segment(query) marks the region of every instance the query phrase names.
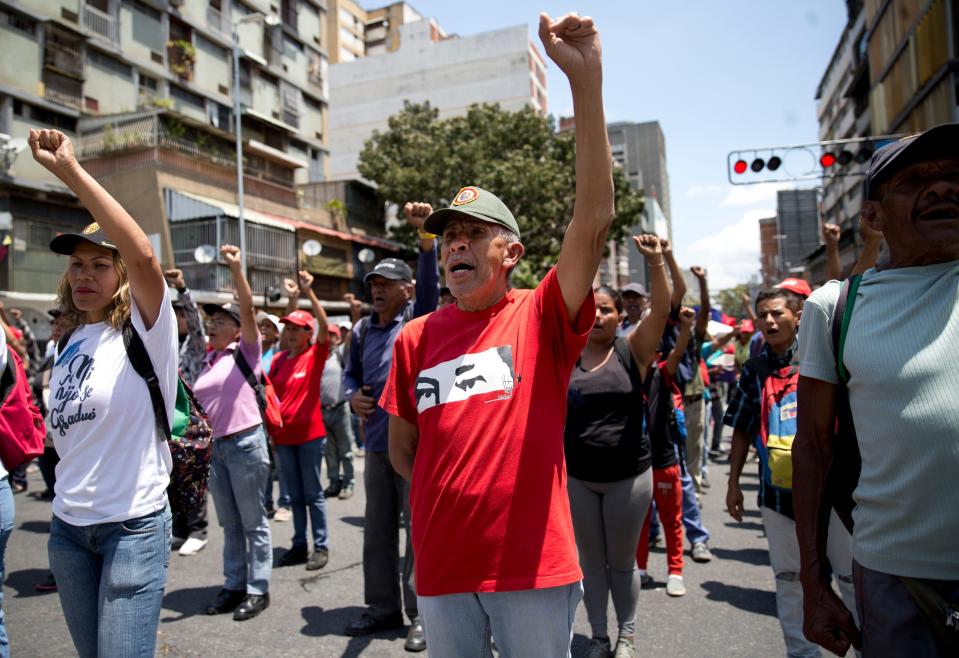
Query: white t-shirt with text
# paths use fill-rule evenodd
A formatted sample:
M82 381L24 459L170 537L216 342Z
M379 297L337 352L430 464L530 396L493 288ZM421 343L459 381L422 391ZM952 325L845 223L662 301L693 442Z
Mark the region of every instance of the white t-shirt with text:
M124 521L164 509L172 462L166 439L157 430L154 412L146 382L134 369L126 353L121 332L102 322L78 326L67 344L57 355L50 379L50 396L47 426L61 459L57 466L53 513L62 520L75 526ZM172 419L177 387L177 324L167 288L156 323L147 332L135 303L131 311L132 323L144 343L159 380L168 418Z

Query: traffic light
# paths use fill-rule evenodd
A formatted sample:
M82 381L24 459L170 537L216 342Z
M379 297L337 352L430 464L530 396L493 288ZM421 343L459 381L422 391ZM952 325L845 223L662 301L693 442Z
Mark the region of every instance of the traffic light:
M727 155L727 173L730 184L747 184L815 180L855 175L864 176L866 166L877 149L902 136L898 135L887 135L831 140L805 144L746 149L733 151Z

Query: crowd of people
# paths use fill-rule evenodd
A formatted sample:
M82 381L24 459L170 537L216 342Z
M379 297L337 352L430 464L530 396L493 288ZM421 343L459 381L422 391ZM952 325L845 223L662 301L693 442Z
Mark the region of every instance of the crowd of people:
M70 188L96 221L79 233L57 235L49 248L67 258L48 346L42 351L18 313L0 311L4 404L11 385L30 374L34 397L3 421L34 429L46 426L35 449L53 509L47 588L56 590L79 656L152 656L171 551L193 556L208 544L206 495L186 503L172 433L185 394L191 402L190 426L210 439L195 441L192 467L209 475L209 490L223 535L223 587L204 611L247 621L268 609L273 566L323 569L331 552L326 500L354 495L356 455L363 455L365 512L362 555L365 610L343 630L353 637L407 626L405 650L443 656L569 656L575 611L582 599L591 630L588 658L637 656L636 612L641 590L655 582L649 549L664 537L666 595L684 596L684 541L695 563L713 559L699 504L710 485L709 462L724 457L723 425L732 428L726 510L739 523L746 505L739 478L753 454L761 477L758 498L776 589L776 607L788 657L858 649L864 656L955 655L959 647L959 513L947 502L959 465L959 379L949 360L959 335L959 125L944 125L879 149L868 166L861 228L866 247L843 283L836 226L823 226L831 282L816 291L797 277L743 299L745 317L715 322L705 269L689 269L699 288L693 305L669 240L652 234L632 238L649 271L648 285L593 286L614 212L612 167L603 108L601 45L591 18L540 19L543 47L569 80L575 113L576 202L557 262L533 291L512 288L509 277L525 252L515 215L494 193L474 185L461 188L447 209L407 202L403 215L419 236L416 273L403 259L383 258L365 277L372 313L350 296L351 322L331 325L307 271L285 281L288 306L282 318L256 308L238 247L222 244L219 254L231 273L236 301L196 306L180 270L164 270L139 224L77 163L69 138L55 130L30 131L32 155ZM25 462L0 464L0 506L0 561L13 524L13 492L25 486ZM293 523L290 544L274 563L272 521ZM10 654L0 608L0 655ZM610 598L617 618L614 636L606 626ZM137 353L153 364L144 375Z

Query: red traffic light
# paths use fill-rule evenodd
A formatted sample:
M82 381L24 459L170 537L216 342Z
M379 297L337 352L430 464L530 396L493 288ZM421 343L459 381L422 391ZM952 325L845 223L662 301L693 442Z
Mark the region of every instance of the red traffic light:
M831 153L826 152L820 158L820 163L823 168L830 168L836 164L836 157Z
M734 167L734 171L738 174L742 174L746 172L748 165L745 160L740 159L735 162Z

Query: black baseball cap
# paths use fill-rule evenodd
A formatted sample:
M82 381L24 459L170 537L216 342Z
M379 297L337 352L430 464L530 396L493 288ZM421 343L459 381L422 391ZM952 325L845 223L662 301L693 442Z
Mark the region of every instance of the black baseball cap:
M959 158L959 123L951 123L937 126L918 134L909 136L886 145L876 151L873 155L869 165L864 183L863 198L867 200L873 200L877 185L904 168L921 161L944 157Z
M231 317L238 325L242 324L240 318L238 305L231 303L224 304L204 303L202 309L207 316L211 317L216 313L223 313Z
M625 294L627 292L636 294L641 297L648 298L649 296L645 288L642 284L636 283L627 283L621 291L621 294Z
M395 258L386 258L377 263L373 270L364 276L364 283L368 283L373 276L380 276L389 279L405 281L409 283L412 282L413 276L410 267L402 260Z
M111 239L104 233L97 222L93 222L85 227L80 233L63 233L57 236L50 242L49 247L53 252L64 255L68 255L72 254L78 243L82 241L86 241L98 246L117 251L117 247L113 243Z

